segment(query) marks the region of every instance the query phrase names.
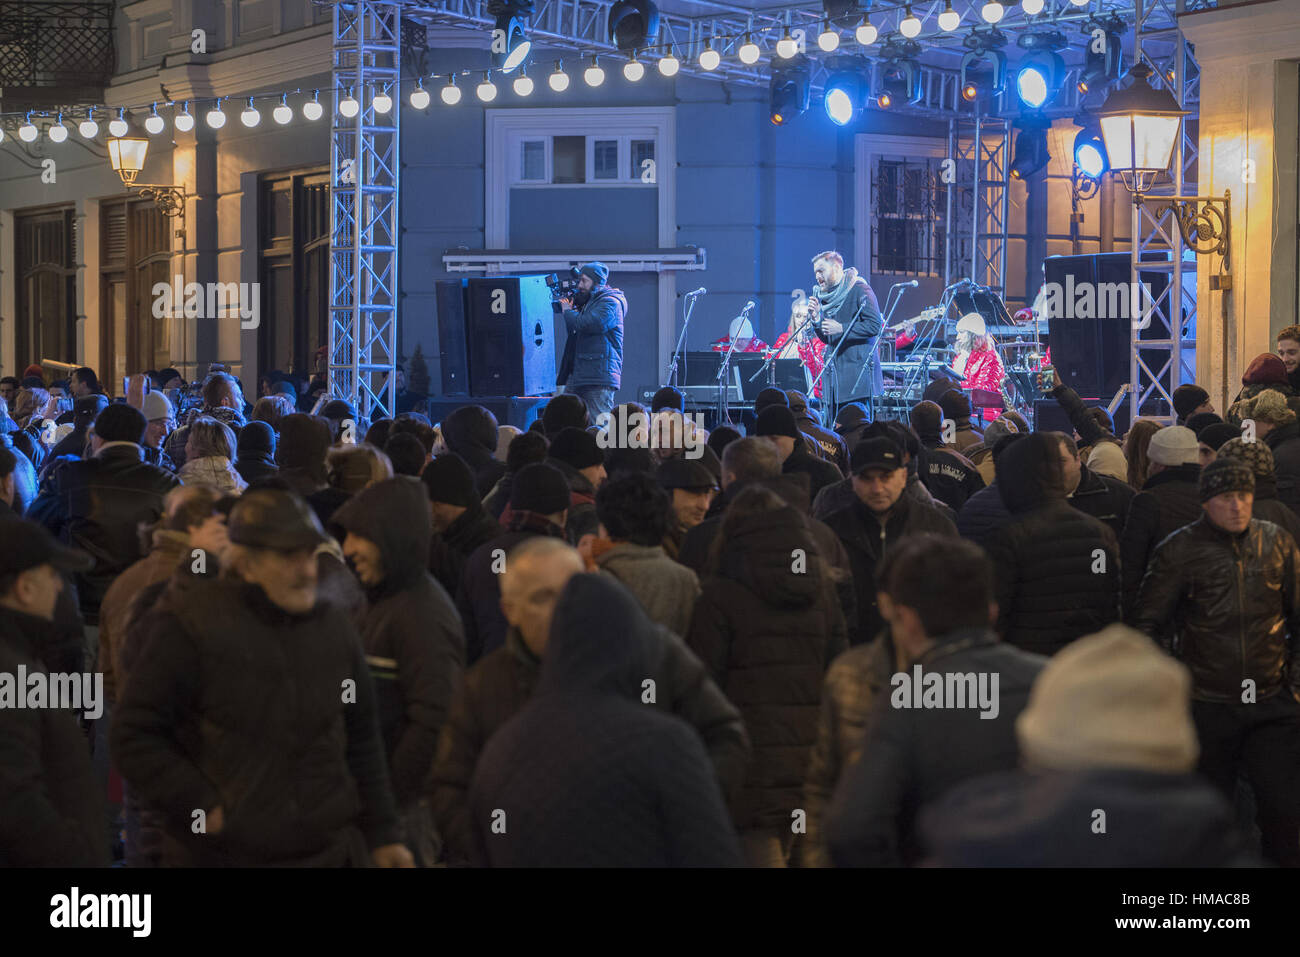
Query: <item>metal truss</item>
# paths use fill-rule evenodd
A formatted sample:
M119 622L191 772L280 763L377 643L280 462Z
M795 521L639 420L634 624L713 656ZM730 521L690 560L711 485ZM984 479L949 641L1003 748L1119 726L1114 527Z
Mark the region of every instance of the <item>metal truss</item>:
M1152 295L1141 294L1141 315L1130 316L1130 383L1109 402L1112 414L1128 391L1131 421L1137 418L1147 401L1164 399L1171 411L1167 416L1150 416L1172 425L1172 392L1178 385L1195 380L1195 349L1197 321L1196 255L1188 250L1176 216L1176 206L1167 198L1196 192L1197 151L1195 115L1185 118L1175 148L1168 182L1155 186L1133 202L1131 216L1131 289L1152 291ZM1184 109L1192 109L1199 100L1200 71L1190 47L1179 30L1175 0L1138 0L1133 62L1144 61L1155 72L1151 80L1167 87Z
M1010 123L1003 118L977 116L972 119L951 120L949 124L948 156L956 161L954 167L955 180L948 190L946 285L966 277L1005 298L1009 209Z
M395 371L397 348L399 209L400 25L402 3L395 0L356 0L334 5L332 145L332 211L330 311L328 366L330 395L353 403L364 422L377 407L390 415L395 406ZM351 93L359 103L359 111L351 120L341 115L338 104ZM387 91L394 102L385 114L374 109L375 92Z

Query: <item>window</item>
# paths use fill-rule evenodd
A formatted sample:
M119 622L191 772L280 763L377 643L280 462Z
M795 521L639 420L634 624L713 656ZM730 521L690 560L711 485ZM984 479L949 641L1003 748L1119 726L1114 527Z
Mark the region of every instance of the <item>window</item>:
M329 174L313 171L262 178L259 211L261 239L260 248L261 322L258 328L259 368L305 374L313 371L315 350L328 342L330 207Z
M654 168L655 156L655 140L633 139L630 143L630 165L629 178L635 181L648 182L654 183L655 178Z
M618 140L594 140L593 146L592 179L597 180L616 180L618 176Z
M874 242L871 269L872 273L894 273L929 276L942 275L944 263L947 186L940 175L942 158L925 158L877 157L872 173L873 223Z
M656 140L637 133L617 136L558 135L545 137L532 135L512 138L510 149L519 159L511 172L511 186L576 185L656 185Z
M581 184L586 182L585 167L585 152L586 138L581 136L555 136L553 140L553 173L552 184Z
M521 145L521 165L519 178L521 182L535 182L542 183L550 181L546 171L547 142L544 138L533 140L524 140Z

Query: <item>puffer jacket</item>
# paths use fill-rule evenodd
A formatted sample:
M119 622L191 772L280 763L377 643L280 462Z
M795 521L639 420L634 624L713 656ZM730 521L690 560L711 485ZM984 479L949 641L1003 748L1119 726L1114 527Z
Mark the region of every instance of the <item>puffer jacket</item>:
M94 458L64 462L51 472L25 517L44 525L63 543L91 554L97 563L90 571L75 576L86 624L98 624L98 611L105 592L116 576L144 555L138 526L155 522L162 516L164 496L178 484L176 476L142 461L142 447L133 443L106 444Z
M248 483L235 468L227 456L207 456L188 460L177 475L183 484L207 487L222 495L239 495L247 488Z
M349 532L377 544L386 575L383 582L367 589L368 606L359 629L375 688L394 794L399 808L408 808L427 790L439 736L464 665L464 635L460 617L449 595L424 567L432 533L424 485L410 476L400 476L364 489L334 514L335 521Z
M1292 422L1284 426L1275 429L1263 438L1273 453L1277 487L1277 499L1300 514L1300 422Z
M1068 499L1069 504L1084 513L1098 519L1108 526L1117 539L1121 536L1131 503L1136 494L1135 490L1125 482L1093 471L1085 465L1080 464L1081 475L1079 484L1074 492Z
M1141 583L1151 556L1157 546L1177 529L1197 519L1202 513L1198 491L1200 465L1185 465L1166 468L1147 480L1142 491L1134 497L1120 541L1125 617L1131 617Z
M1252 519L1246 531L1236 535L1218 529L1205 516L1169 536L1156 550L1144 578L1133 618L1134 625L1176 652L1192 673L1194 700L1221 703L1240 703L1245 679L1253 680L1258 700L1286 691L1290 653L1286 634L1300 635L1300 555L1291 536L1273 523Z
M734 523L721 547L719 573L706 579L690 627L688 642L728 697L741 710L755 752L741 792L732 803L733 817L740 830L789 828L792 810L800 806L809 753L816 737L822 679L831 661L847 647L845 624L830 579L820 563L820 554L802 514L788 505L778 510L747 516ZM803 549L808 559L802 571L792 569L792 550Z
M628 308L627 296L620 290L605 285L594 289L581 310L572 309L563 311L563 318L568 332L568 336L557 377L557 384L572 388L594 386L618 389L621 384L624 326Z
M958 513L956 524L960 535L979 545L983 546L988 536L997 528L1011 520L1012 514L1003 502L995 480L990 485L971 496Z
M997 484L1004 503L1013 514L1012 520L991 532L983 544L993 564L999 613L998 630L1006 641L1024 650L1049 656L1071 641L1097 631L1118 619L1120 611L1120 574L1118 544L1111 530L1101 522L1066 504L1056 440L1042 433L1034 433L1007 447L997 464Z

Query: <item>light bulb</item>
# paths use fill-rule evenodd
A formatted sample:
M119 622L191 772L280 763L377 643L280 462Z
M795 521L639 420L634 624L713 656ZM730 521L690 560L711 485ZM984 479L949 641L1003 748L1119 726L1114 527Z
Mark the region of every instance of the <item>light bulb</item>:
M286 125L291 122L293 115L293 110L287 103L287 96L283 96L281 103L274 108L272 115L276 123L280 125Z
M47 132L50 140L55 143L63 143L68 137L68 129L62 122L60 116L60 120L48 128Z
M440 94L442 101L447 105L455 105L459 103L462 97L462 92L456 83L454 75L448 77L447 83L443 87Z
M699 58L699 63L702 69L709 71L717 69L720 64L721 56L719 52L713 48L711 41L706 41L705 47L701 52Z
M745 36L744 42L738 51L738 56L742 63L748 65L752 65L757 62L761 55L761 51L758 45L753 42L751 35L747 33Z
M922 29L922 22L912 11L910 5L905 6L905 15L901 20L899 26L899 31L905 38L912 39L919 35Z
M636 82L642 79L645 73L645 68L643 63L642 63L634 57L624 64L623 71L625 78L629 81Z
M23 126L20 127L18 132L20 139L29 143L35 141L39 133L38 129L31 121L29 116Z
M987 23L994 24L1000 22L1005 14L1005 10L1001 2L997 0L989 0L983 6L981 10L981 16Z
M144 122L144 126L147 132L152 135L156 135L162 132L165 124L163 118L155 112L149 115Z
M320 119L323 115L323 107L318 98L318 92L315 92L312 99L305 102L302 107L303 117L310 121L315 121Z
M779 56L784 59L789 59L796 55L798 51L798 47L796 42L791 35L788 26L784 35L778 42L776 46L776 50Z
M205 120L209 127L215 130L223 127L226 122L226 116L220 108L220 104L216 104L205 116Z
M515 94L521 97L527 97L533 93L535 86L534 81L523 71L514 79L512 86Z
M605 71L599 66L597 58L593 55L591 60L591 64L584 72L584 81L591 87L599 87L605 81Z
M666 77L671 77L676 75L680 68L680 62L673 52L671 52L659 60L658 67L661 74Z
M818 35L818 45L821 50L828 53L833 52L840 46L840 35L830 27L829 21L827 21L822 32Z
M492 82L490 78L490 73L484 72L483 79L476 88L476 94L480 101L487 103L495 100L498 91L496 86Z
M260 122L261 117L259 111L254 107L252 99L250 97L248 105L244 111L240 114L241 123L248 128L255 128Z
M409 102L412 108L420 110L426 109L429 106L431 98L429 93L423 86L421 81L419 81L416 88L410 93Z
M1071 0L1072 5L1080 7L1085 6L1091 1L1089 0Z
M1036 15L1042 11L1044 7L1044 0L1022 0L1022 10L1027 15Z
M375 113L380 114L386 114L391 111L393 104L393 99L385 89L374 96L372 100L372 108Z
M346 118L354 118L359 112L360 106L358 101L353 96L350 89L343 99L340 100L338 108L340 115Z
M946 32L951 32L957 29L961 21L961 15L952 9L951 0L947 0L944 11L937 17L937 22L940 29Z
M110 136L119 138L126 135L128 131L128 125L124 118L124 110L119 110L118 116L109 122L109 130Z
M879 33L878 28L870 22L869 18L864 16L863 23L858 26L855 32L855 38L859 44L865 46L873 44L877 40Z
M98 123L94 120L92 116L88 115L87 119L81 121L78 128L81 136L86 139L91 139L98 135L99 128Z

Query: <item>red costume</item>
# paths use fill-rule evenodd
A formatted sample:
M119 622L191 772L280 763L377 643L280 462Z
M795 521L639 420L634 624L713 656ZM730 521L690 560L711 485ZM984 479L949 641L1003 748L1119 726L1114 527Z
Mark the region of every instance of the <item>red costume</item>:
M824 365L824 356L826 344L816 337L809 337L806 341L798 346L796 351L812 378L816 379ZM774 347L778 352L783 349L789 338L789 331L782 333L775 343ZM819 398L822 394L822 381L819 380L813 394Z

